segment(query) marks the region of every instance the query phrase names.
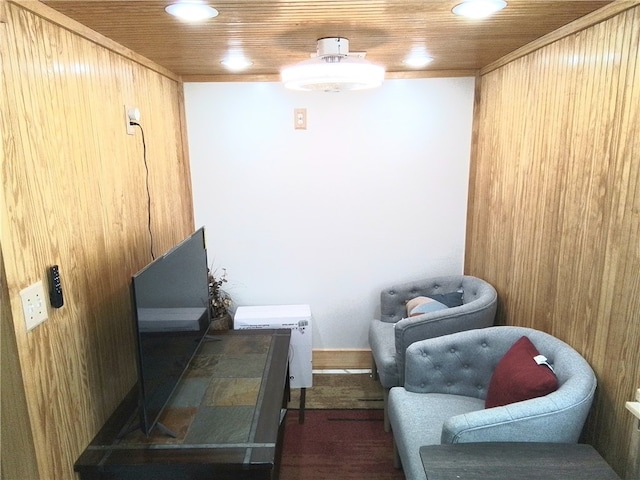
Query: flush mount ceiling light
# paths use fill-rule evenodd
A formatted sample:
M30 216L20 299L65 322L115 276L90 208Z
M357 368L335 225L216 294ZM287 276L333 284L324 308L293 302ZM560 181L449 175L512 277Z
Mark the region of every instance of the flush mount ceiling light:
M198 1L184 1L168 5L165 9L166 12L182 20L195 22L196 21L200 21L215 17L220 13L215 8Z
M451 10L454 14L474 19L486 18L496 12L501 10L507 6L507 2L503 0L468 0L459 4Z
M317 40L317 50L316 55L309 59L281 70L281 79L286 88L304 91L328 91L335 92L368 89L380 86L384 79L385 71L383 67L374 64L364 59L365 53L349 53L349 39L338 37L330 37Z

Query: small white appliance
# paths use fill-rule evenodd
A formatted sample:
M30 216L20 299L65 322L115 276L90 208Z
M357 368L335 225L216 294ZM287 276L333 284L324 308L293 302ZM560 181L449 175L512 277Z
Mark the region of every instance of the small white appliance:
M270 306L241 306L237 308L234 317L234 329L269 329L290 328L291 334L289 357L290 388L305 388L312 387L312 319L310 305L272 305Z

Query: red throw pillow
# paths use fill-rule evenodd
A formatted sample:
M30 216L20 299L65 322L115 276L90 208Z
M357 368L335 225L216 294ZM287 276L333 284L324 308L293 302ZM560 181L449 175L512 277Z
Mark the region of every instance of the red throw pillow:
M546 364L538 364L533 358L540 354L528 337L523 336L509 349L497 365L490 382L485 403L485 408L491 408L542 396L549 394L558 388L558 381L552 370Z

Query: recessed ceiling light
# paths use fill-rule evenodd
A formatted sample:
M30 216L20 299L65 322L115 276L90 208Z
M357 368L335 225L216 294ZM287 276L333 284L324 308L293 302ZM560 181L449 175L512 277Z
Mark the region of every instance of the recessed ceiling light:
M240 71L254 64L244 56L231 55L226 58L220 62L223 65L228 69L232 71Z
M413 68L420 68L425 66L432 62L434 58L424 55L419 56L411 56L402 61L406 65Z
M403 61L404 64L411 68L421 68L432 62L435 59L429 55L424 45L414 45Z
M191 1L181 2L168 5L165 9L166 12L183 20L188 21L200 21L215 17L220 13L214 8L201 2Z
M500 10L501 10L507 6L507 2L503 0L469 0L455 6L451 11L455 14L469 18L478 19L485 18Z

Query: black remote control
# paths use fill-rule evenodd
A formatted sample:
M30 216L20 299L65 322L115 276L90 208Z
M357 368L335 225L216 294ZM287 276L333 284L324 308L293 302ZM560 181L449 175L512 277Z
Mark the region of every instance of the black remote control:
M64 302L59 271L58 265L55 265L49 268L49 286L50 288L49 293L51 306L55 308L59 308L63 306Z

